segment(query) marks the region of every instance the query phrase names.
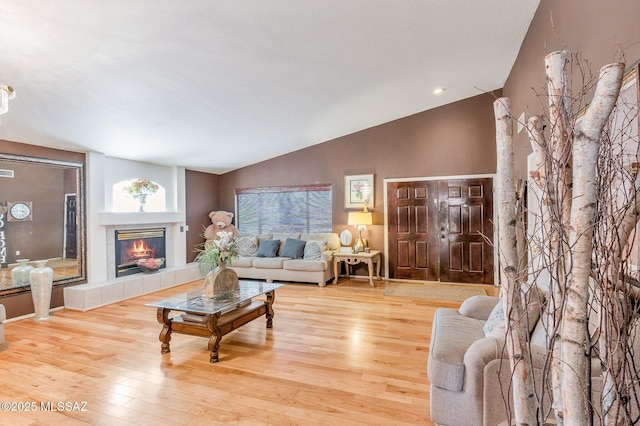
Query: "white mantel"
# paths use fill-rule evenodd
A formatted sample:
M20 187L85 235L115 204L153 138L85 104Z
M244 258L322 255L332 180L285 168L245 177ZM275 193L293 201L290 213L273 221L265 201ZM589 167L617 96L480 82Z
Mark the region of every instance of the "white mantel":
M181 211L182 212L99 212L98 215L99 224L104 226L111 225L128 225L143 224L166 223L173 223L186 222L185 213Z

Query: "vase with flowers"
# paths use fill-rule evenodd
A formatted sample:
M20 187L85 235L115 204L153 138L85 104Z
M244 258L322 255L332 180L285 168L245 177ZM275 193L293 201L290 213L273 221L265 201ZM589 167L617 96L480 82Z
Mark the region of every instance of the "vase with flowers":
M146 202L147 197L156 193L159 189L159 185L155 183L148 179L139 178L139 179L132 180L130 184L123 188L123 192L127 195L132 197L138 200L139 204L139 211L144 213L144 206Z
M222 231L217 233L218 239L212 241L201 249L195 259L199 264L201 273L204 277L205 275L203 297L221 300L230 300L235 298L239 298L239 290L238 277L235 271L226 267L232 264L232 259L238 256L238 248L232 232L226 232Z

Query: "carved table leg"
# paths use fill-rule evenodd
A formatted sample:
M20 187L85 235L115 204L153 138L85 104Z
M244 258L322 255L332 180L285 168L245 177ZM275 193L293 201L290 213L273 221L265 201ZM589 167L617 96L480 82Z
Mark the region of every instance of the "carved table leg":
M371 258L369 258L368 260L367 258L367 263L369 276L370 284L372 287L376 287L375 286L373 282L373 263Z
M210 363L215 363L219 361L219 350L222 337L221 331L217 324L217 320L220 314L211 315L207 313L205 320L207 328L211 335L208 344L208 349L210 352Z
M334 258L334 280L333 282L336 286L338 283L338 277L340 260Z
M274 314L273 308L272 307L273 303L275 300L275 291L270 291L272 292L266 293L266 306L267 310L265 315L266 317L266 328L272 328L272 322Z
M161 345L161 354L170 353L170 343L172 330L171 329L171 322L169 318L170 309L162 308L157 308L157 319L159 323L163 325L163 327L160 333L159 338Z

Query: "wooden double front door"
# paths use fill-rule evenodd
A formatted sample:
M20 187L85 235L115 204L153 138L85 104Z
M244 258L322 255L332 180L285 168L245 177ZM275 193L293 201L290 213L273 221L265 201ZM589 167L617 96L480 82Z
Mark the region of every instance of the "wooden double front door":
M391 182L387 184L389 278L485 284L494 284L493 225L493 180L489 178L461 179Z

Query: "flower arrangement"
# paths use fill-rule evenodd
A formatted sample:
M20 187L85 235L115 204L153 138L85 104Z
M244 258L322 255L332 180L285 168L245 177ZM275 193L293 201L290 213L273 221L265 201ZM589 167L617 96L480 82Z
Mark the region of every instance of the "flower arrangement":
M158 189L159 189L159 185L155 183L148 179L139 178L134 180L127 186L123 188L123 192L127 195L137 198L142 196L144 197L155 194Z
M233 258L238 256L238 250L237 243L233 236L232 232L221 231L217 233L218 239L212 240L210 244L206 244L203 249L198 249L199 252L195 259L199 264L203 275L214 269L222 263L231 265Z

